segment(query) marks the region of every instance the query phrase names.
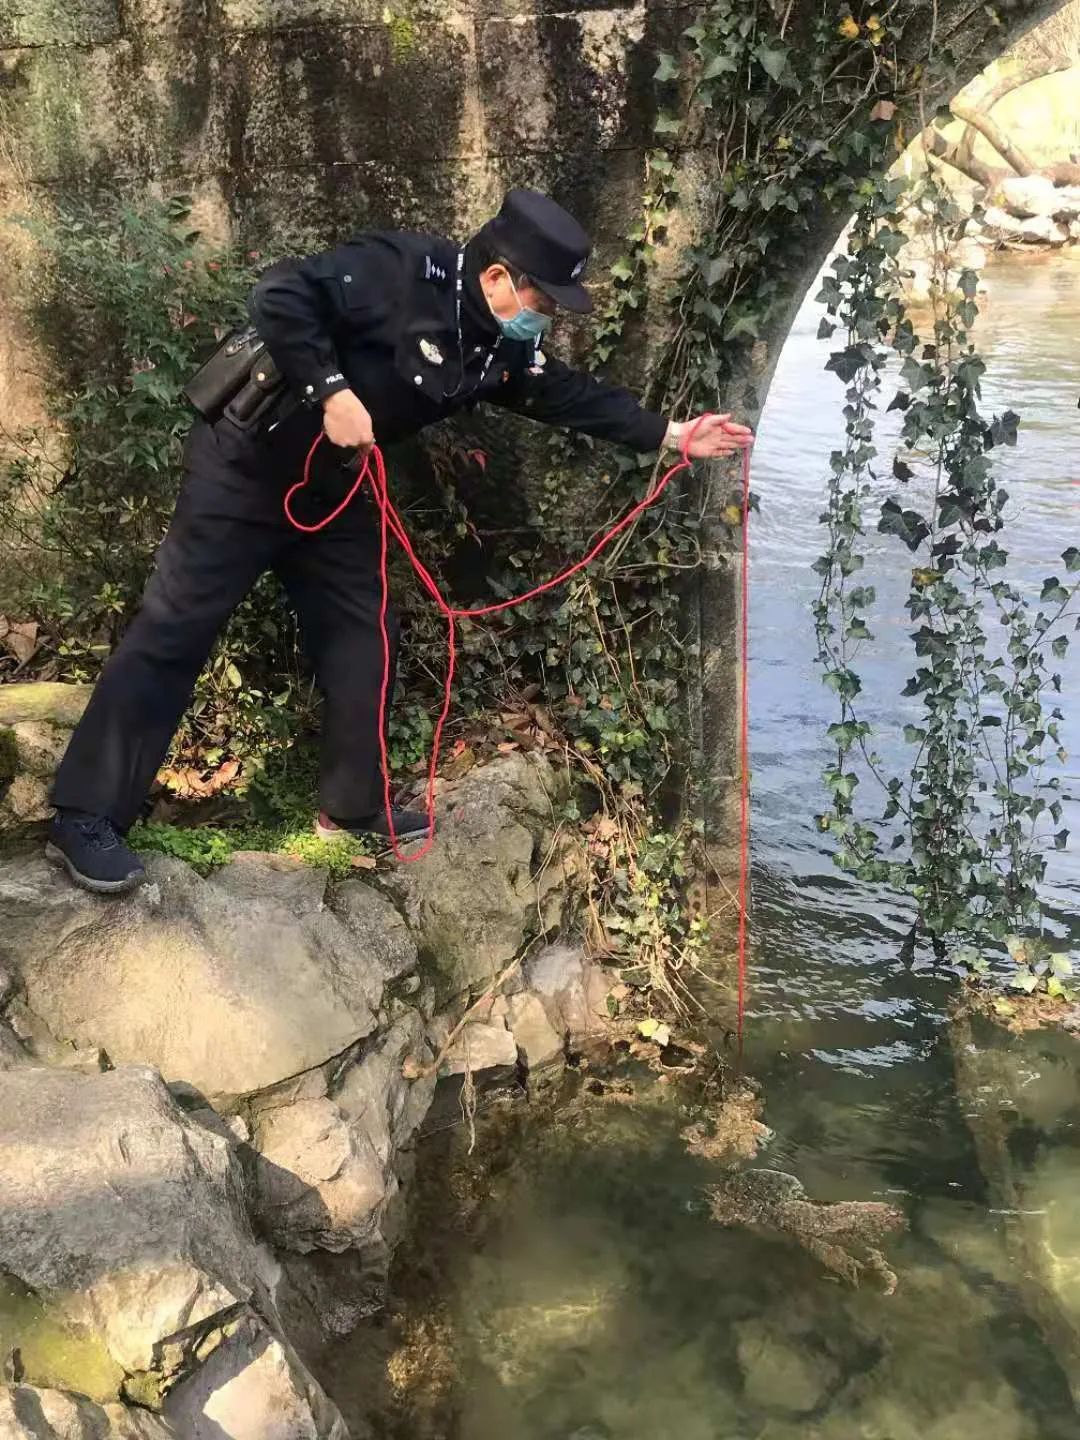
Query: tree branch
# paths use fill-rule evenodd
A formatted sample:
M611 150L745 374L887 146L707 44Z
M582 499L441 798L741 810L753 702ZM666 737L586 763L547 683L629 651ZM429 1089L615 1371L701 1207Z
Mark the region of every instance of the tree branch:
M963 154L960 146L949 143L932 125L927 127L922 136L923 144L929 153L962 173L975 182L989 189L996 185L997 177L992 170L973 155L967 156Z
M957 99L953 101L950 108L953 115L964 121L978 131L1008 163L1018 175L1027 176L1037 173L1038 168L989 115Z

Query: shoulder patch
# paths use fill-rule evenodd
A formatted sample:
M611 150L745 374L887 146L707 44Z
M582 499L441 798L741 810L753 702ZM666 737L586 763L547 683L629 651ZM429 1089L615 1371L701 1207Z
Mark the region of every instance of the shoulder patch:
M423 278L434 283L444 283L448 278L448 273L446 268L438 259L434 259L430 254L425 254L423 264Z

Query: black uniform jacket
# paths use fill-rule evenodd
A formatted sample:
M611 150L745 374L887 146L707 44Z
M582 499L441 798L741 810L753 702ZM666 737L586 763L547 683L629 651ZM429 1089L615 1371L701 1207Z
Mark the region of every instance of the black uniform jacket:
M471 246L466 247L459 328L456 298L459 247L437 235L402 231L365 232L330 251L281 262L262 275L249 302L252 321L303 407L281 426L280 441L300 429L314 435L321 426L321 400L340 389L351 388L371 413L377 443L393 443L446 416L483 400L541 421L629 445L641 453L660 449L667 420L642 408L630 392L570 368L535 345L502 338L476 278L477 263Z

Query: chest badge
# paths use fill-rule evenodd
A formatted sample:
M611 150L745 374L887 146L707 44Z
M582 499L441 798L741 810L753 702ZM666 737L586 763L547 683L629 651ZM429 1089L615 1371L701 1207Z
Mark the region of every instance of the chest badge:
M420 339L419 346L421 353L426 361L431 364L440 365L444 364L444 356L435 343L427 339Z
M533 363L529 368L529 374L536 376L543 373L543 368L546 363L546 357L542 351L538 349L534 352Z

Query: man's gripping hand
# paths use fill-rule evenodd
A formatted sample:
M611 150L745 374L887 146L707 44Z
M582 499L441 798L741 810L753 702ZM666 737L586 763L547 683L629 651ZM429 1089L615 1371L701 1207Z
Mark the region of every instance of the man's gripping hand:
M747 427L732 421L730 414L711 414L701 420L690 439L688 451L690 457L696 459L715 458L744 451L753 442L753 432ZM681 451L687 434L696 422L669 423L665 444Z
M323 403L323 428L331 443L341 448L357 450L362 454L367 454L375 443L372 417L357 395L352 390L344 389L329 396Z

